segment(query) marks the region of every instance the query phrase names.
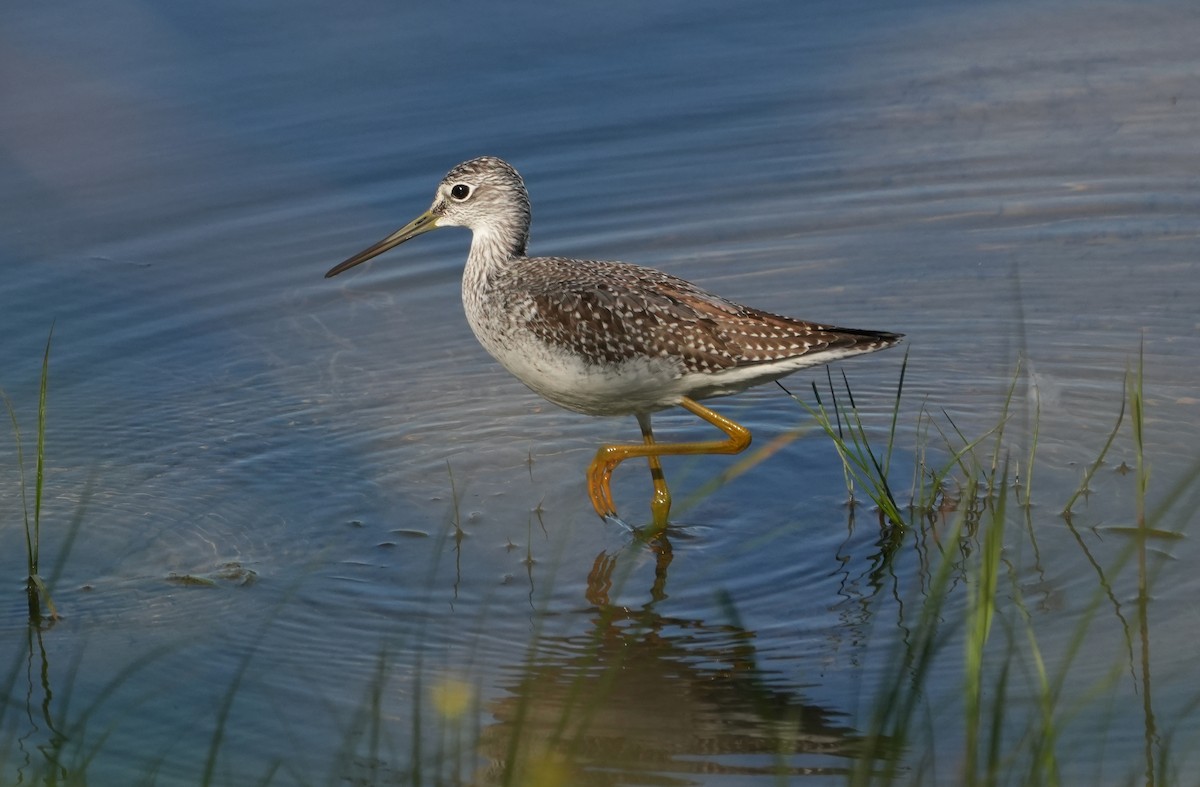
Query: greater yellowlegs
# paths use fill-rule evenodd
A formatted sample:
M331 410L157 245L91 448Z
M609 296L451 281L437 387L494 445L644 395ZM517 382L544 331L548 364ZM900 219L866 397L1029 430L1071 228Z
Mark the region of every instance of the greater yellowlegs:
M462 298L469 325L484 348L524 384L556 405L590 415L635 415L644 438L641 445L604 445L588 469L588 489L595 511L603 518L617 518L609 484L613 471L625 458L647 457L655 489L651 505L655 528L665 527L671 500L658 457L665 455L741 453L750 443L750 431L695 401L732 394L808 367L893 346L902 338L900 334L834 327L775 315L726 300L675 276L627 263L526 256L532 209L524 182L513 166L496 157L481 157L457 165L441 180L431 208L394 233L327 271L330 278L414 237L441 227L462 225L474 233L463 276ZM687 443L655 443L650 414L677 404L721 430L726 439Z

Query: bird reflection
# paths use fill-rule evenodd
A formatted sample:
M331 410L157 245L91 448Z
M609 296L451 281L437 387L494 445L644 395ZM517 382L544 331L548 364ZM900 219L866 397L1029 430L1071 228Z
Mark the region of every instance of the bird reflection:
M583 633L541 637L504 687L508 694L487 706L496 722L481 732L480 752L492 760L482 783L601 785L624 784L693 784L695 773L774 777L782 775L834 775L846 773L864 753L864 737L844 722L844 713L807 701L785 675L763 667L755 645L756 633L735 622L718 623L663 614L656 609L666 597L667 571L674 553L665 534L647 543L656 561L648 602L638 608L611 602L621 560L638 560L637 552L599 553L592 566L586 591L591 627ZM890 742L874 742L875 755L895 756Z

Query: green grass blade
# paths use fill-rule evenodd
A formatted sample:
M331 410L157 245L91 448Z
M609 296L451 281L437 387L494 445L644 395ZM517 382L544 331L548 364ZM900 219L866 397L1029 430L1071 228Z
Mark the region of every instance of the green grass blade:
M35 486L35 497L33 513L33 551L32 555L33 573L37 573L40 554L40 515L44 482L45 436L47 404L49 360L54 328L52 323L44 351L41 370L37 416L36 467Z
M1076 500L1085 493L1092 478L1103 462L1119 431L1125 416L1127 396L1122 396L1120 409L1115 424L1099 454L1086 472L1080 485L1068 500L1060 514L1065 518L1069 517Z

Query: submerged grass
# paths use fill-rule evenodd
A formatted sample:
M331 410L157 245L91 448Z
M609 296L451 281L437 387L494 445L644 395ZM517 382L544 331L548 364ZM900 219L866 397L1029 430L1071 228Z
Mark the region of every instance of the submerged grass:
M869 476L883 467L875 456L890 455L892 448L872 449L848 395L828 410L820 404L809 409L836 445L847 471L849 493L852 481L867 489L883 519L895 527L917 530L936 520L937 502L946 497L951 468L955 469L954 516L938 540L941 546L928 583L923 587L919 617L892 660L869 714L869 741L898 741L911 752L902 763L862 757L853 769L850 784L926 783L1056 785L1071 782L1063 775L1063 742L1073 722L1079 721L1080 697L1069 692L1070 677L1089 640L1097 636L1098 614L1108 602L1130 647L1127 661L1117 660L1084 692L1085 697L1115 696L1123 673L1134 677L1133 693L1142 701L1145 742L1140 780L1147 785L1178 783L1153 708L1150 642L1150 592L1157 567L1149 558L1148 547L1154 540L1180 538L1180 531L1159 525L1170 510L1183 522L1194 517L1194 510L1176 505L1196 489L1200 464L1185 474L1151 516L1145 512L1149 478L1144 441L1144 379L1141 361L1127 376L1123 400L1116 423L1076 491L1062 508L1062 517L1101 580L1064 643L1060 637L1053 663L1049 663L1039 639L1037 619L1030 611L1016 554L1021 550L1020 532L1010 527L1009 500L1020 505L1034 549L1031 483L1039 424L1032 424L1023 491L1009 480L1014 476L1004 437L1017 381L1008 389L997 424L980 438L969 441L947 416L948 432L933 426L944 441L947 458L939 468L924 465L930 453L923 445L916 453L921 482L906 507L901 507L884 479ZM1121 432L1128 408L1134 457L1134 527L1106 529L1129 536L1130 542L1107 568L1100 565L1070 521L1072 511ZM929 675L952 664L961 671L960 753L938 749L936 726L945 723L946 709L928 707ZM1132 561L1136 591L1136 632L1132 632L1112 587ZM959 600L950 592L955 583L966 583L967 593ZM952 656L953 643L959 643L961 656ZM849 439L841 425L851 424ZM996 642L997 623L1003 636Z

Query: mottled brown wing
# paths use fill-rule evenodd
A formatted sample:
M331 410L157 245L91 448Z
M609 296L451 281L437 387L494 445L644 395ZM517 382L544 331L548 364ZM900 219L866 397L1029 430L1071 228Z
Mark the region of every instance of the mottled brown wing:
M526 273L531 301L530 328L545 340L565 346L596 363L616 363L629 358L676 358L689 372L713 372L738 366L767 363L838 347L870 349L867 345L879 341L878 347L894 342L883 335L865 331L847 331L774 315L720 298L682 279L650 269L621 263L575 261L558 258L533 258L539 269Z
M823 325L778 315L731 302L700 290L679 292L678 297L696 313L705 316L715 324L715 329L737 358L732 366L744 366L774 362L785 359L837 350L856 350L864 352L892 344L900 337L889 334Z
M575 260L571 269L530 288L533 312L529 317L529 328L546 341L566 347L594 363L614 364L632 358L678 358L690 369L719 368L730 365L720 360L731 356L731 350L722 343L718 326L661 285L661 278L651 282L643 269L630 270L610 264L598 268Z

